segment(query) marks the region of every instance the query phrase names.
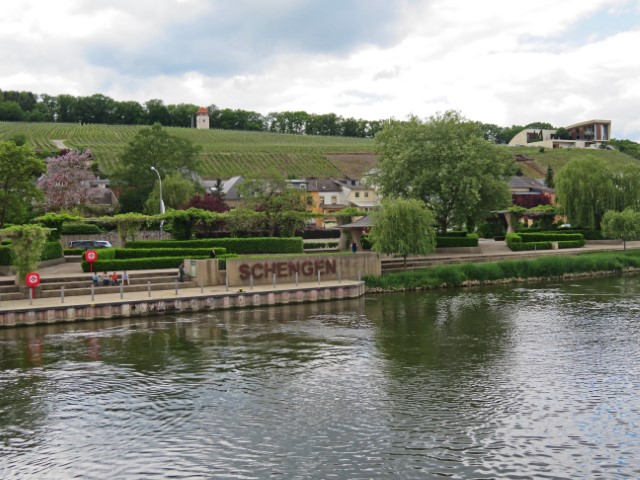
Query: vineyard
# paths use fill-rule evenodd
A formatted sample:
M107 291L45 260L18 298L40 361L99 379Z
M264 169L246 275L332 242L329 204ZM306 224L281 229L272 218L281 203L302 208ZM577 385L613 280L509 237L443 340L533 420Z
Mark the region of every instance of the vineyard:
M332 162L329 158L349 155L362 158L362 171L374 166L373 143L371 139L340 137L312 136L221 130L206 130L166 127L169 134L188 139L201 148L201 175L205 178L228 178L235 175L245 175L250 172L257 173L274 168L288 177L342 177L348 174L340 169L344 162ZM61 140L70 149L90 148L104 173L108 175L118 164L120 154L142 126L119 126L46 123L0 122L0 141L16 133L23 133L33 148L43 151L55 150L54 140ZM348 173L354 175L353 167Z

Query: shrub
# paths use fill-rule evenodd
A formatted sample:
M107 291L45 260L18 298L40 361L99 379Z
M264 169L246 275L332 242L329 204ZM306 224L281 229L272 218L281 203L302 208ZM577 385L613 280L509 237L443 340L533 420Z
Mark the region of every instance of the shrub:
M208 248L219 247L226 248L228 253L245 254L286 253L303 253L303 241L301 237L280 238L276 237L260 237L258 238L225 238L196 240L174 241L129 241L126 245L127 249L148 248Z
M156 257L179 257L183 258L194 257L209 257L211 248L174 248L152 249L127 249L117 248L113 250L115 254L115 259L149 258ZM216 253L216 257L227 253L226 248L216 247L214 249Z
M562 233L550 232L532 233L518 232L518 234L522 240L523 243L532 242L566 241L584 240L584 235L577 233Z
M12 256L11 247L8 245L3 245L1 246L0 247L0 265L12 265Z
M447 231L446 234L440 236L450 238L454 237L459 238L463 238L467 236L467 232L465 231Z
M478 234L470 234L465 237L436 237L436 247L443 248L470 247L478 247Z
M62 247L58 241L52 242L47 242L44 247L41 257L41 260L48 260L60 258L64 256Z
M184 257L177 257L155 257L139 258L117 259L106 259L95 261L93 269L95 271L133 270L176 268L183 262ZM219 265L221 269L225 269L226 259L231 258L238 258L237 254L225 254L215 258L219 259ZM90 271L89 263L83 260L81 264L84 272ZM209 259L208 255L204 256L191 256L190 259Z

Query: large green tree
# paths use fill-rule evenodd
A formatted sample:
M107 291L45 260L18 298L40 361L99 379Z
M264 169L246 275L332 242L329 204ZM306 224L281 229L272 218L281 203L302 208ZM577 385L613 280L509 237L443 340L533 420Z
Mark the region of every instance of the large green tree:
M186 177L193 176L197 171L197 158L198 148L188 140L171 135L157 123L151 127L140 129L134 138L125 148L120 158L120 166L110 175L113 186L120 191L119 201L122 212L142 212L145 203L158 180L157 175L150 167L155 167L163 179L168 175L178 172Z
M452 223L462 223L470 219L484 218L493 210L507 207L510 203L510 195L506 179L513 170L513 160L508 152L483 138L484 133L477 122L469 122L457 112L451 111L431 117L426 123L414 118L406 122L389 122L376 137L376 147L379 158L379 167L374 179L384 195L420 199L433 211L440 231L444 232Z
M305 220L310 215L306 210L306 206L310 198L307 192L288 187L286 180L280 173L274 170L270 170L260 175L248 175L240 185L238 189L243 200L243 207L265 213L265 227L270 237L277 234L284 235L292 234L296 229L304 227Z
M46 169L46 165L42 160L35 157L33 152L28 146L18 146L12 141L0 142L0 228L4 227L5 223L18 223L24 221L33 201L41 199L43 195L36 186L35 181Z
M163 203L167 209L177 209L181 208L188 203L191 198L197 193L201 193L202 189L198 189L193 180L185 177L180 172L176 172L166 176L162 183L162 191ZM156 214L160 213L159 184L157 181L145 204L144 213L149 214Z
M372 214L373 225L369 234L374 250L383 253L401 255L404 261L404 268L406 269L407 255L425 255L434 251L436 242L435 233L435 222L432 214L422 201L414 199L401 199L387 198L382 201L381 208Z
M563 167L556 175L554 181L556 193L556 200L572 225L594 229L598 229L603 216L606 210L616 210L616 199L621 193L617 191L612 171L604 160L583 158L573 160Z

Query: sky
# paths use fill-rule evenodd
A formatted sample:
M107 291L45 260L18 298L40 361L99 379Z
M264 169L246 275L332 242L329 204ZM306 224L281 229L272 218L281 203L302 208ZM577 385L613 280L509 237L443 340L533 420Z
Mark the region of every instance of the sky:
M505 126L544 121L559 127L591 119L611 119L613 137L640 141L640 1L636 0L101 0L14 0L3 3L0 19L0 89L81 96L100 93L120 101L160 99L167 104L185 103L255 111L264 114L277 111L300 110L318 114L329 113L371 120L415 116L425 118L454 108L470 119Z

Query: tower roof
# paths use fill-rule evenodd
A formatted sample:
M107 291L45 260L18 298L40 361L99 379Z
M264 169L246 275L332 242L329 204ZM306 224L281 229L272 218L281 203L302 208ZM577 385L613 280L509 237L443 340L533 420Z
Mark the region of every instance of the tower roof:
M209 115L207 114L209 113L207 109L203 107L199 108L199 109L197 113L200 114L205 114Z

